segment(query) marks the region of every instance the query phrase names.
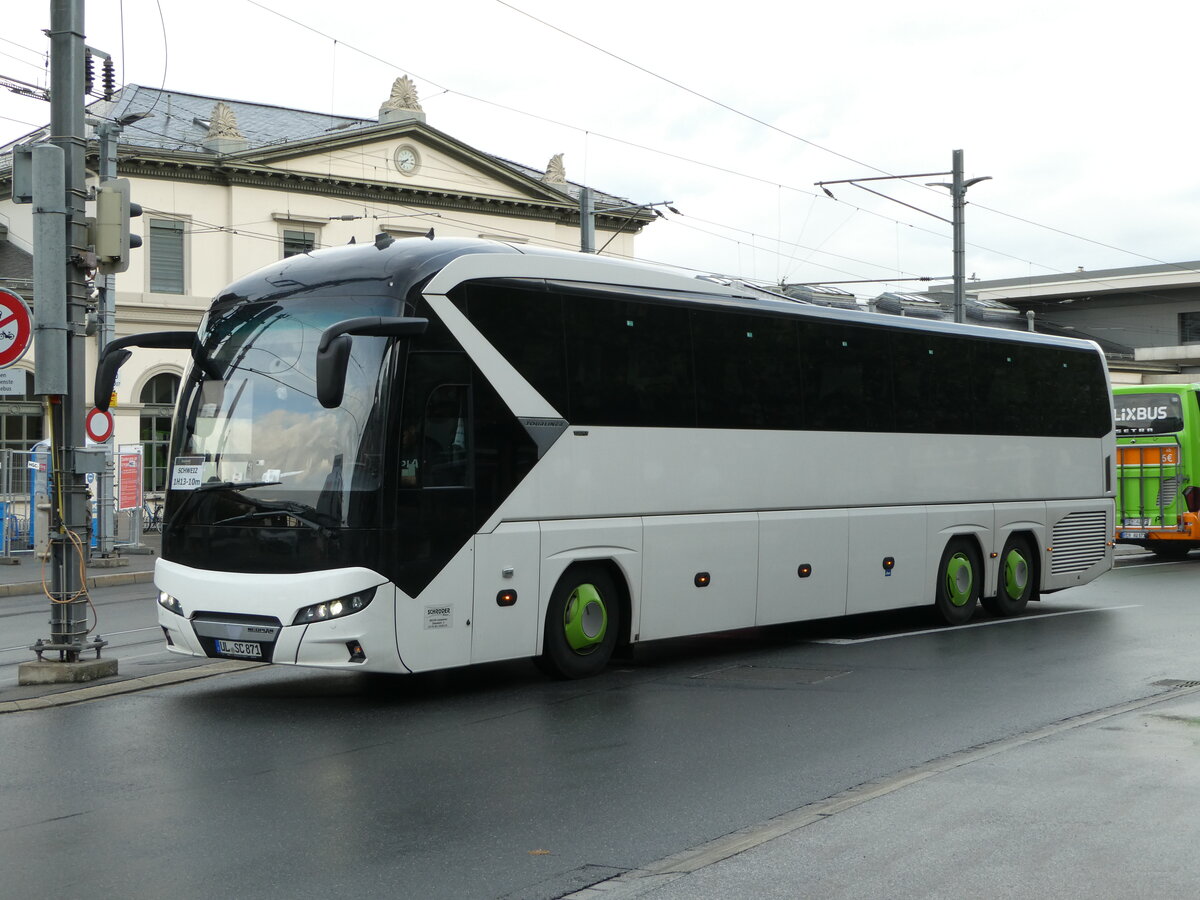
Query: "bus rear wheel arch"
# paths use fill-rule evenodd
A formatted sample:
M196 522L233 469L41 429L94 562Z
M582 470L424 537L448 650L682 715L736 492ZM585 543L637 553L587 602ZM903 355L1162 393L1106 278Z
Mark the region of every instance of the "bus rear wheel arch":
M1032 540L1024 534L1013 534L1007 538L1000 556L996 596L981 598L986 610L993 615L1004 617L1014 616L1022 612L1030 601L1036 600L1038 595L1038 563Z
M940 619L947 625L963 625L972 618L979 601L983 576L982 556L976 542L971 538L955 537L948 542L940 560L935 578L935 609Z
M616 578L606 564L595 562L573 565L561 576L550 597L545 622L543 651L537 662L542 670L555 677L573 679L594 676L604 669L621 639L624 624L626 604Z

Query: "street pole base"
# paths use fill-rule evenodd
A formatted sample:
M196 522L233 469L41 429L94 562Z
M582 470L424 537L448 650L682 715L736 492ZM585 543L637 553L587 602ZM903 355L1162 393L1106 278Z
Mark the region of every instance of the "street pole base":
M75 683L87 682L116 675L118 671L118 661L114 658L74 661L73 662L40 660L21 663L18 667L18 684L25 685Z

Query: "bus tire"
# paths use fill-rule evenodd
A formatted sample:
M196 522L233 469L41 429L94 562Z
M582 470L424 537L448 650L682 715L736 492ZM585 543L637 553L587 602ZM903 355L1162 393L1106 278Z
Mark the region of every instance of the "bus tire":
M1013 535L1007 539L1001 554L996 596L992 598L982 598L983 607L993 615L1001 617L1017 616L1037 594L1037 566L1029 540L1023 536Z
M611 658L620 633L621 604L618 592L612 578L602 565L574 565L560 578L551 596L545 622L543 653L538 659L539 667L552 676L567 679L590 677L602 671Z
M983 570L979 552L973 541L963 538L953 538L947 545L942 555L936 575L935 598L935 608L938 615L945 624L953 626L967 623L973 617L980 595Z

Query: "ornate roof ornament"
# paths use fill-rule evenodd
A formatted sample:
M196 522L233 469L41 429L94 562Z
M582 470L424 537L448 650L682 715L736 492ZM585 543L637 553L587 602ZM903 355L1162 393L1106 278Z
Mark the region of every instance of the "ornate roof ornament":
M209 127L206 135L200 143L205 149L218 154L236 153L247 148L249 142L239 129L234 112L231 107L222 101L217 101L209 118Z
M416 87L412 79L405 75L395 79L392 86L390 96L379 109L379 118L381 123L401 122L414 119L424 123L425 115L419 100Z
M392 86L390 98L383 104L383 108L394 109L407 109L417 111L422 111L415 84L406 74L395 79Z
M214 107L210 119L210 125L206 137L207 139L217 138L246 139L240 131L232 108L222 101L218 101Z
M567 186L565 171L563 160L564 153L559 153L552 156L548 164L545 172L541 179L543 183L556 186Z

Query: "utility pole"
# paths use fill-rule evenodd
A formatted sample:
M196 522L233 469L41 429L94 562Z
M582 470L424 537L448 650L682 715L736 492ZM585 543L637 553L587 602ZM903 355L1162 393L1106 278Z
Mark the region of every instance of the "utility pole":
M96 501L98 520L97 551L102 558L110 558L114 552L115 530L114 465L111 437L104 445L104 470L96 480ZM102 358L105 348L115 338L115 280L113 274L97 273L99 296L97 308L97 359ZM95 127L99 140L99 182L103 183L117 178L117 144L123 126L115 122L102 122Z
M595 241L597 212L591 189L585 186L580 189L579 199L581 231L581 244L580 251L584 253L602 253L608 246L640 212L647 211L659 218L664 218L663 213L655 207L664 207L677 215L682 215L669 201L614 207L607 207L599 211L605 214L624 212L630 213L600 250L596 250Z
M585 186L580 189L579 201L580 205L581 239L581 253L595 253L595 213L591 189Z
M894 176L884 176L816 182L831 199L836 199L827 186L833 184L849 184L950 224L952 228L953 285L953 314L955 323L963 323L965 319L965 236L964 217L966 201L965 196L968 188L984 180L990 180L990 175L963 180L963 150L952 150L952 168L950 172L922 173ZM952 201L952 218L948 219L862 185L863 181L903 180L950 175L951 183L931 183L927 186L945 187L950 190Z
M100 650L107 644L98 637L88 643L88 600L80 574L89 549L85 474L103 469L102 452L84 449L86 285L85 270L96 265L89 251L86 219L84 90L85 85L84 0L51 0L51 145L61 153L62 172L51 171L51 166L34 167L34 214L56 221L35 231L35 393L43 397L51 445L52 493L50 500L51 637L32 646L39 660L20 664L18 678L22 684L83 681L117 673L116 659L100 659ZM95 650L95 660L82 660L84 652ZM59 184L63 193L53 196Z

